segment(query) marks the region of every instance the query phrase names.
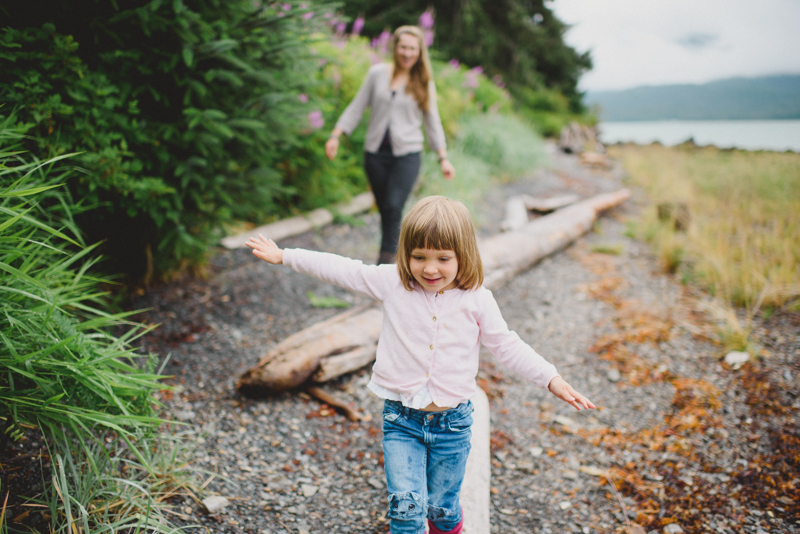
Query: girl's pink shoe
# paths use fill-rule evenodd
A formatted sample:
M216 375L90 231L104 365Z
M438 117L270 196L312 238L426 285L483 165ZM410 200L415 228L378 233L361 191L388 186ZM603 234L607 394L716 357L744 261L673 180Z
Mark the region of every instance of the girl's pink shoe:
M462 510L462 520L451 530L447 531L443 531L437 528L428 520L429 530L429 534L462 534L463 524L464 523L463 516L463 507Z

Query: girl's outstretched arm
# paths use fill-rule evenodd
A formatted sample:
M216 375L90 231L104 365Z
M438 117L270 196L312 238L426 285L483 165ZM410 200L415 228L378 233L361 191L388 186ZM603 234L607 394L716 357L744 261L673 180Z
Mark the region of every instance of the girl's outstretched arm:
M594 409L596 406L587 398L575 390L564 380L559 376L555 376L550 382L548 388L552 394L575 407L578 411L584 408L589 409Z
M268 239L263 237L260 233L258 238L253 237L245 244L249 247L253 249L253 254L259 258L271 264L283 264L283 250L278 247L272 239Z

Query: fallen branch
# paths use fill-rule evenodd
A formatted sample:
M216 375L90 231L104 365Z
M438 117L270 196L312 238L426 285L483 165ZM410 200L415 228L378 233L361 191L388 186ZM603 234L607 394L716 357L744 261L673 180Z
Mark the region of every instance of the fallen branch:
M367 422L372 420L371 414L367 413L362 413L350 407L343 401L315 386L310 386L306 388L306 392L311 396L330 406L334 407L340 411L351 421L355 422L362 421Z

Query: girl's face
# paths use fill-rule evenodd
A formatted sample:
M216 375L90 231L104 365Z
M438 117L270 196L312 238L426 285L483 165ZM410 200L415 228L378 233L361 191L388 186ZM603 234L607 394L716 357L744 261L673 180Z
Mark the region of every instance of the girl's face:
M398 39L395 49L395 53L399 66L405 70L410 70L416 63L420 56L420 48L418 39L414 35L407 33L402 33Z
M409 260L410 271L419 285L426 290L439 292L455 288L458 271L458 263L456 253L452 250L442 250L415 248L411 253Z

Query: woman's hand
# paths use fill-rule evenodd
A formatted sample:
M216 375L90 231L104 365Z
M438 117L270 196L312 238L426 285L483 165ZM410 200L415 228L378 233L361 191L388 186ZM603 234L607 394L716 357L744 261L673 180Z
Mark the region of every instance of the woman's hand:
M455 170L453 166L447 158L443 158L440 162L441 171L445 180L450 180L454 178L455 174Z
M548 386L549 391L557 397L573 406L579 411L584 408L589 409L593 409L596 407L591 401L575 390L564 380L559 376L555 376L550 382Z
M325 145L325 151L327 156L329 160L333 160L336 156L338 151L339 143L339 139L336 137L330 137L327 141Z
M271 264L283 264L283 250L277 247L277 246L273 240L264 238L260 233L258 238L252 237L250 239L245 245L253 249L253 254L259 258Z

